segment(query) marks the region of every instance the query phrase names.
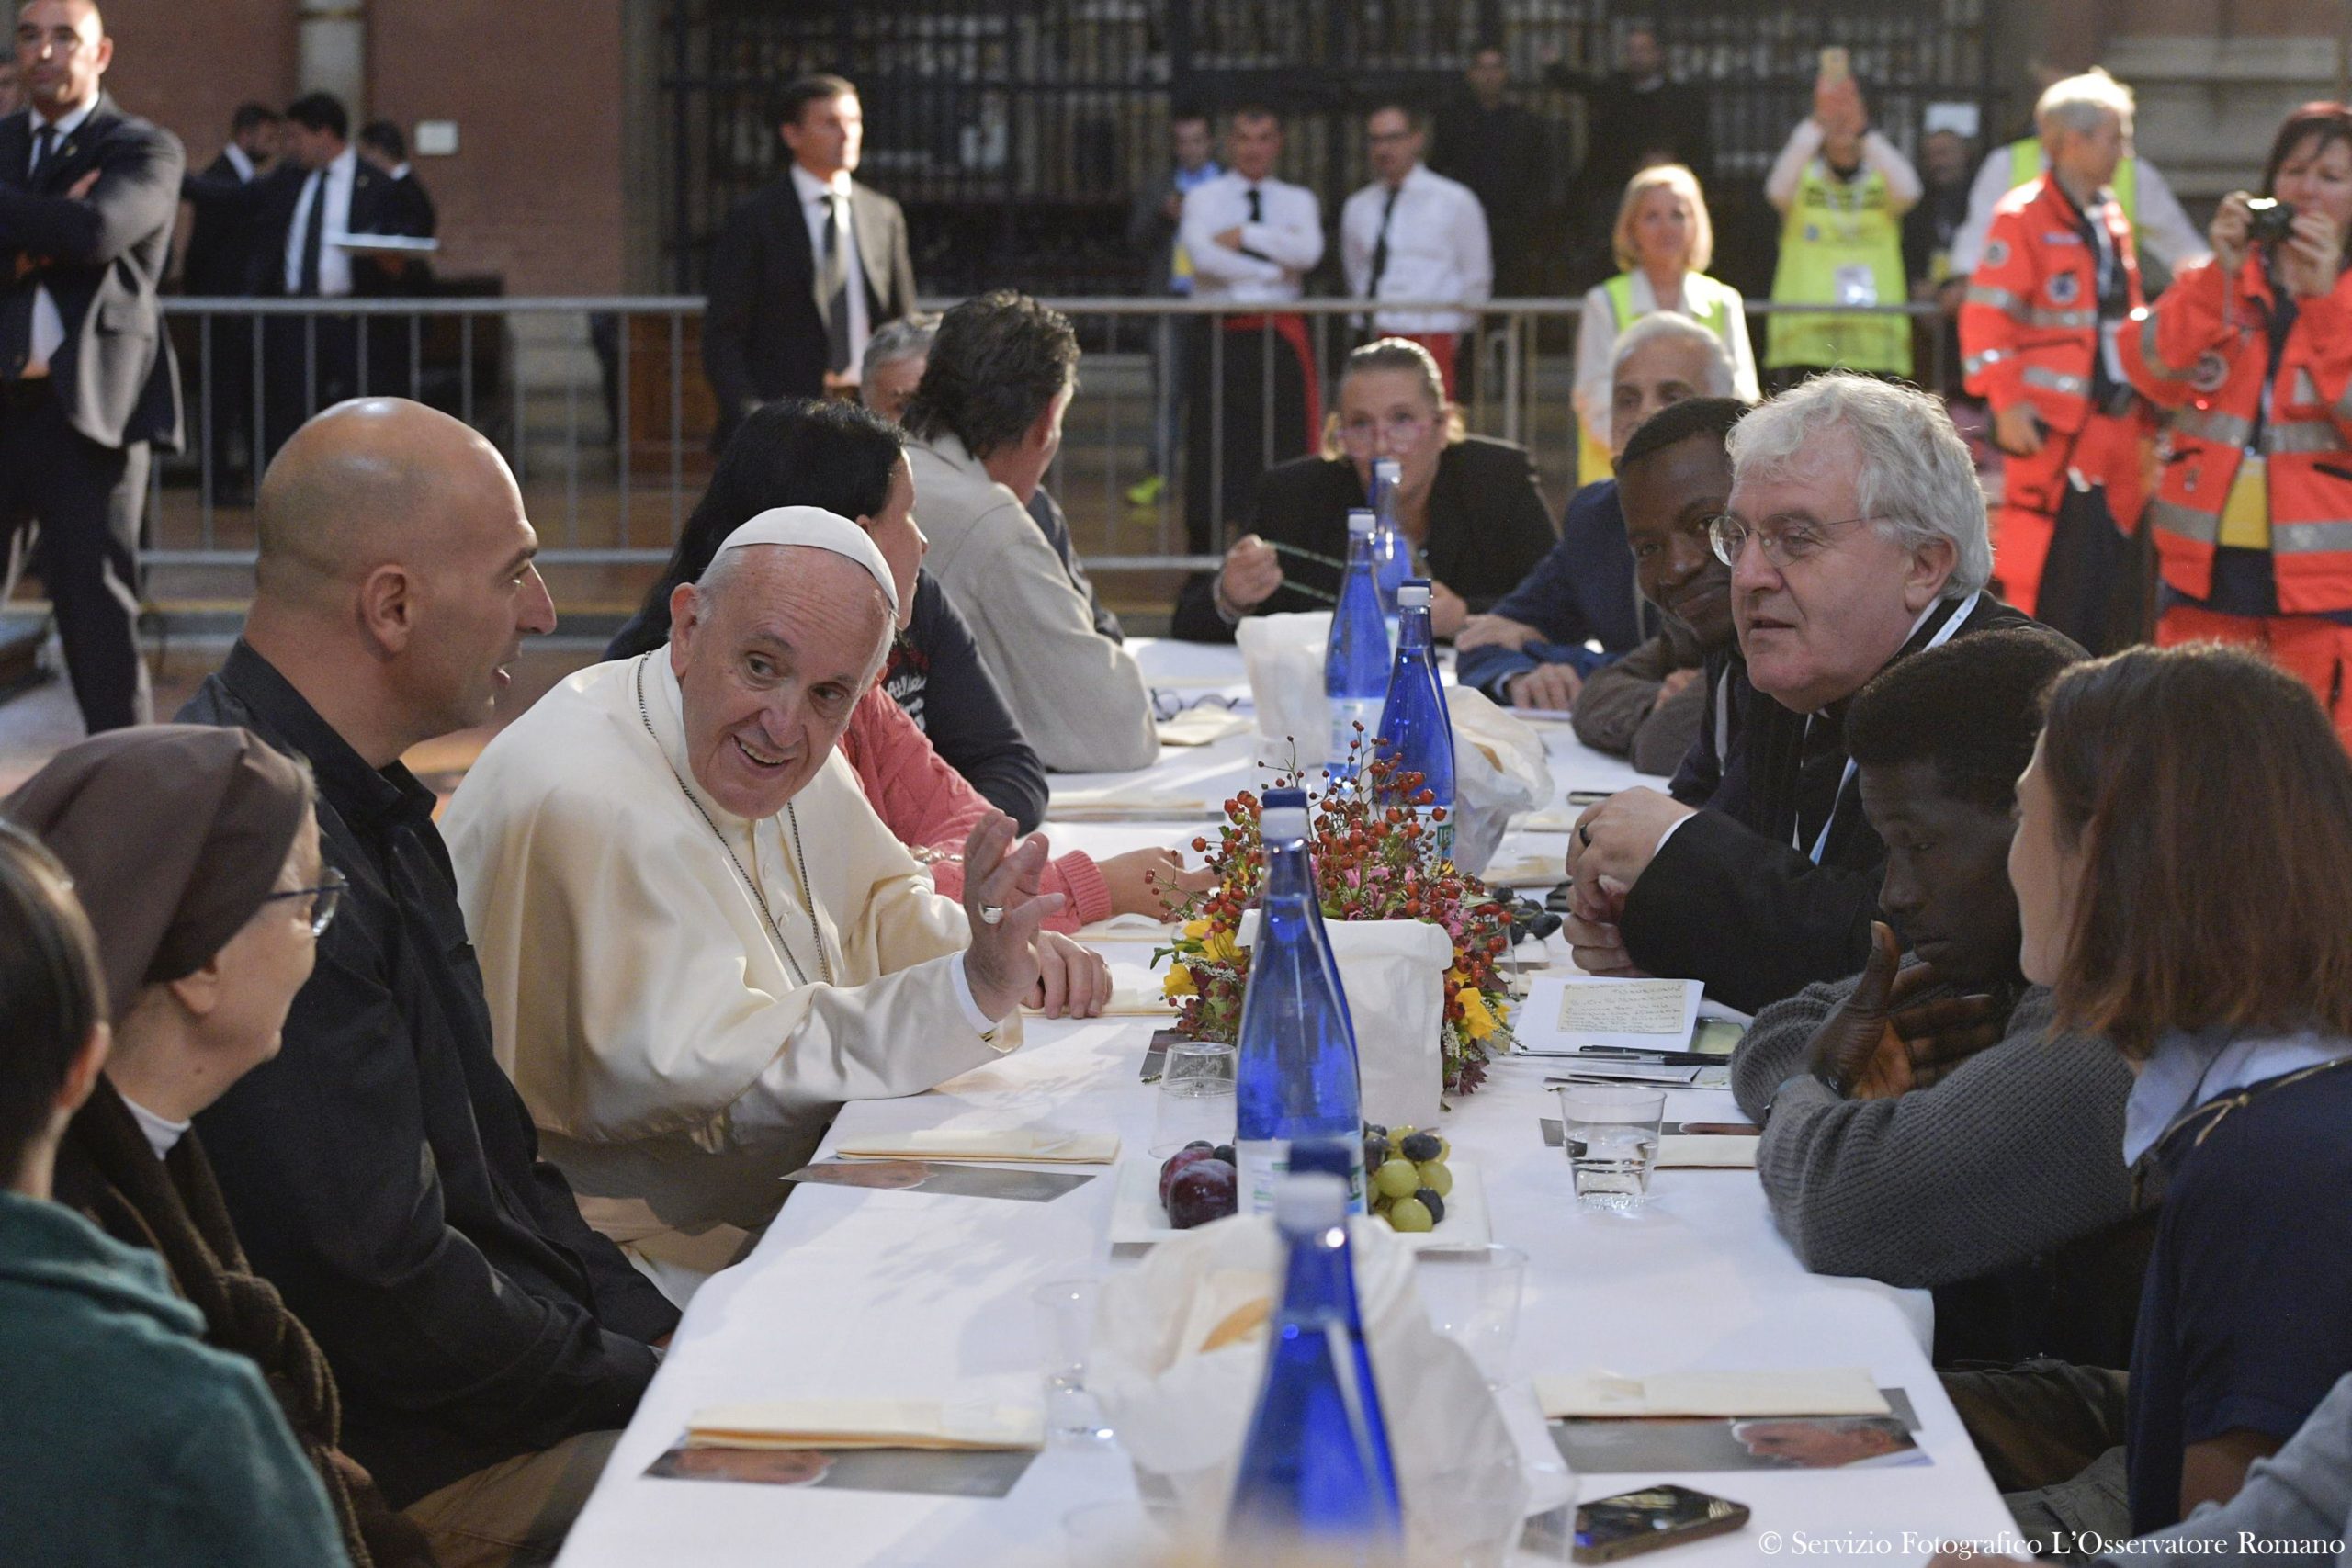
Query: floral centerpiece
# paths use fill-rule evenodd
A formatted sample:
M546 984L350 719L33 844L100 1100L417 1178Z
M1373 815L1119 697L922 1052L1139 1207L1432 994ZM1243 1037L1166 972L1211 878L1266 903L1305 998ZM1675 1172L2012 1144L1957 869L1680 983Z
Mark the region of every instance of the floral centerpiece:
M1480 1084L1491 1047L1507 1042L1508 989L1498 966L1510 941L1507 913L1479 881L1443 859L1408 802L1430 803L1419 773L1399 771L1394 760L1374 757L1346 779L1325 775L1326 788L1311 793L1308 844L1326 921L1424 919L1445 929L1453 956L1444 979L1443 1089L1447 1094L1469 1094ZM1232 1043L1238 1035L1250 957L1237 942L1242 914L1259 900L1265 872L1258 795L1245 790L1224 803L1225 818L1214 841L1204 836L1192 840L1217 881L1170 908L1183 921L1170 947L1156 950L1152 960L1172 959L1163 987L1182 1032L1196 1038ZM1295 766L1276 775L1275 787L1306 787Z

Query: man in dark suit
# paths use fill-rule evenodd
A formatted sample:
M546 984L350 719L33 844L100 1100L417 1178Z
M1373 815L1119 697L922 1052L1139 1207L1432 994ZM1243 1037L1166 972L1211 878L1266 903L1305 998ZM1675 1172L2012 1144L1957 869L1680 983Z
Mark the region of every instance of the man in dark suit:
M410 163L406 137L393 121L379 118L362 128L356 145L359 158L391 182L390 208L400 227L390 231L429 238L437 232L437 214L434 202ZM382 264L407 285L406 293L429 293L429 288L420 287L420 278L429 278L429 265L421 259L384 258ZM405 260L406 265L391 265Z
M905 218L897 202L852 178L862 147L862 112L854 85L840 76L819 74L794 81L780 95L775 119L793 161L786 174L748 197L730 213L713 247L702 348L705 367L720 410L715 441L720 446L743 415L765 400L854 391L866 337L874 331L913 311L916 288Z
M351 142L347 111L333 95L312 92L288 107L284 125L285 158L266 178L238 186L202 176L186 181L184 193L198 209L251 212L255 224L254 292L262 297L324 299L394 297L406 292L400 267L340 243L347 236L420 234L413 202L397 193L394 180L361 159ZM322 314L310 317L270 317L264 328L266 448L271 455L312 412L358 394L371 382L405 378L406 321L392 318L391 352L371 355L396 362L387 367L363 364L363 335L356 317Z
M0 121L0 529L11 535L28 520L37 531L31 560L49 592L84 724L92 732L143 722L151 716L147 678L137 643L139 536L151 444L177 449L182 415L170 347L162 333L155 292L166 266L185 152L169 132L121 112L99 87L114 51L91 0L33 0L17 11L15 51L31 108Z
M205 437L210 455L210 483L218 499L247 498L261 464L254 449L253 322L247 316L215 315L202 335L200 363L187 367L189 417ZM200 298L243 298L255 293L257 214L247 206L207 204L197 207L182 261L183 292ZM277 112L257 102L246 102L234 110L230 141L197 178L241 188L266 177L277 157L281 121Z
M1816 983L1859 973L1869 955L1886 848L1863 809L1843 725L1852 695L1894 661L1956 637L2027 621L1985 591L1992 561L1984 501L1972 457L1939 400L1868 377L1836 371L1818 376L1744 417L1727 438L1734 479L1726 509L1710 528L1717 554L1730 569L1736 646L1709 658L1701 733L1667 792L1630 788L1585 811L1573 836L1567 866L1577 888L1567 931L1577 965L1592 975L1643 973L1701 979L1713 998L1750 1013Z

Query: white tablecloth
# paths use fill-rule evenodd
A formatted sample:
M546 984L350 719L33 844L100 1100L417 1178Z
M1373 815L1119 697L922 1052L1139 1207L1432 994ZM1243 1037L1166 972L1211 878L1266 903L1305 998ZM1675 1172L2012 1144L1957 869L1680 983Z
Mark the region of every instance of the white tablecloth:
M703 1287L561 1558L565 1568L641 1568L647 1564L1062 1564L1065 1513L1132 1492L1126 1463L1115 1453L1045 1452L1005 1499L970 1500L643 1477L647 1464L679 1441L690 1412L709 1404L794 1396L926 1394L983 1388L1034 1400L1039 1355L1028 1292L1041 1282L1131 1266L1104 1241L1115 1183L1110 1174L1046 1204L800 1186L750 1259ZM1556 1113L1539 1061L1499 1062L1482 1092L1457 1102L1444 1123L1456 1156L1481 1168L1496 1237L1527 1250L1532 1262L1516 1356L1520 1374L1600 1367L1633 1375L1686 1368L1868 1367L1882 1386L1907 1391L1931 1466L1860 1472L1758 1472L1671 1478L1747 1503L1754 1521L1740 1534L1676 1549L1672 1561L1695 1567L1826 1553L1917 1563L1939 1539L1994 1539L2010 1521L1928 1366L1926 1296L1804 1273L1776 1233L1751 1171L1669 1170L1657 1175L1649 1206L1634 1217L1579 1211L1563 1154L1543 1144L1538 1117ZM1136 1067L1156 1020L1051 1023L1031 1019L1023 1050L920 1097L845 1107L833 1137L934 1126L1032 1124L1117 1132L1136 1153L1149 1141L1153 1104ZM1159 790L1202 785L1221 798L1251 779L1249 739L1163 752L1160 766L1135 777ZM1148 672L1188 701L1238 675L1233 650L1148 642L1138 647ZM1624 763L1584 750L1563 723L1544 725L1545 742L1563 789L1612 789L1635 781ZM1125 825L1052 828L1057 841L1106 852L1190 836L1196 829ZM1724 1091L1674 1091L1669 1119L1736 1117ZM1513 833L1499 859L1565 853L1565 833ZM1581 1483L1588 1500L1661 1477L1593 1475ZM1095 788L1112 778L1057 779L1057 787Z

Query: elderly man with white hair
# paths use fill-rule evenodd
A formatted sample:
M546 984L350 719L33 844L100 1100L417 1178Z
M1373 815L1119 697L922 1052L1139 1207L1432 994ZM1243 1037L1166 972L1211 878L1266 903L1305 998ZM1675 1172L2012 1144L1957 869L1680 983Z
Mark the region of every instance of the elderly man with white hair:
M1559 541L1521 581L1487 614L1470 618L1455 637L1459 679L1508 705L1566 711L1572 706L1585 677L1610 658L1634 649L1662 628L1657 611L1641 598L1614 478L1584 486L1571 497L1562 520ZM1643 316L1619 336L1614 350L1609 438L1612 464L1642 423L1666 406L1694 399L1735 396L1736 372L1730 354L1713 331L1688 317L1669 311Z
M1920 393L1849 373L1820 376L1755 410L1730 433L1733 486L1727 509L1711 528L1717 552L1731 568L1736 649L1710 660L1708 709L1696 743L1667 792L1629 789L1587 810L1573 834L1567 866L1577 886L1569 932L1577 964L1588 972L1699 977L1715 999L1747 1011L1863 966L1885 851L1862 812L1842 730L1847 700L1900 657L1962 636L2027 619L1984 592L1992 567L1984 506L1967 450L1939 402Z
M916 1093L1016 1046L1023 1002L1054 1015L1099 1013L1110 992L1107 967L1089 951L1040 927L1061 897L1036 895L1044 847L992 811L966 844L964 908L942 897L872 810L834 743L883 660L897 614L889 566L863 528L815 507L763 512L730 535L700 581L675 590L668 645L571 676L491 743L455 795L444 824L482 976L497 1049L593 1224L658 1260L704 1271L722 1263L781 1203L781 1175L806 1160L842 1100Z

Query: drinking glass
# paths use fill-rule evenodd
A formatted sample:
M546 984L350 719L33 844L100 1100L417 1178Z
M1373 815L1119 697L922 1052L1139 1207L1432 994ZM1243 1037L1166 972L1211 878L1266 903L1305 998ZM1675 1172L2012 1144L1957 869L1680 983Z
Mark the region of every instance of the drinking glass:
M1214 1145L1230 1145L1235 1136L1237 1107L1237 1047L1218 1042L1172 1042L1166 1050L1155 1108L1154 1134L1148 1152L1162 1161L1191 1143L1203 1140Z
M1415 1262L1416 1288L1432 1326L1467 1350L1490 1389L1498 1388L1509 1376L1528 1257L1517 1248L1494 1243L1471 1251L1423 1252Z
M1053 1280L1032 1290L1040 1344L1047 1446L1058 1449L1095 1449L1106 1446L1113 1435L1098 1402L1086 1386L1087 1361L1099 1285L1095 1280L1073 1278Z
M1665 1097L1663 1089L1627 1085L1571 1084L1559 1087L1564 1146L1573 1172L1577 1196L1584 1207L1625 1212L1637 1210L1645 1200L1659 1145Z

